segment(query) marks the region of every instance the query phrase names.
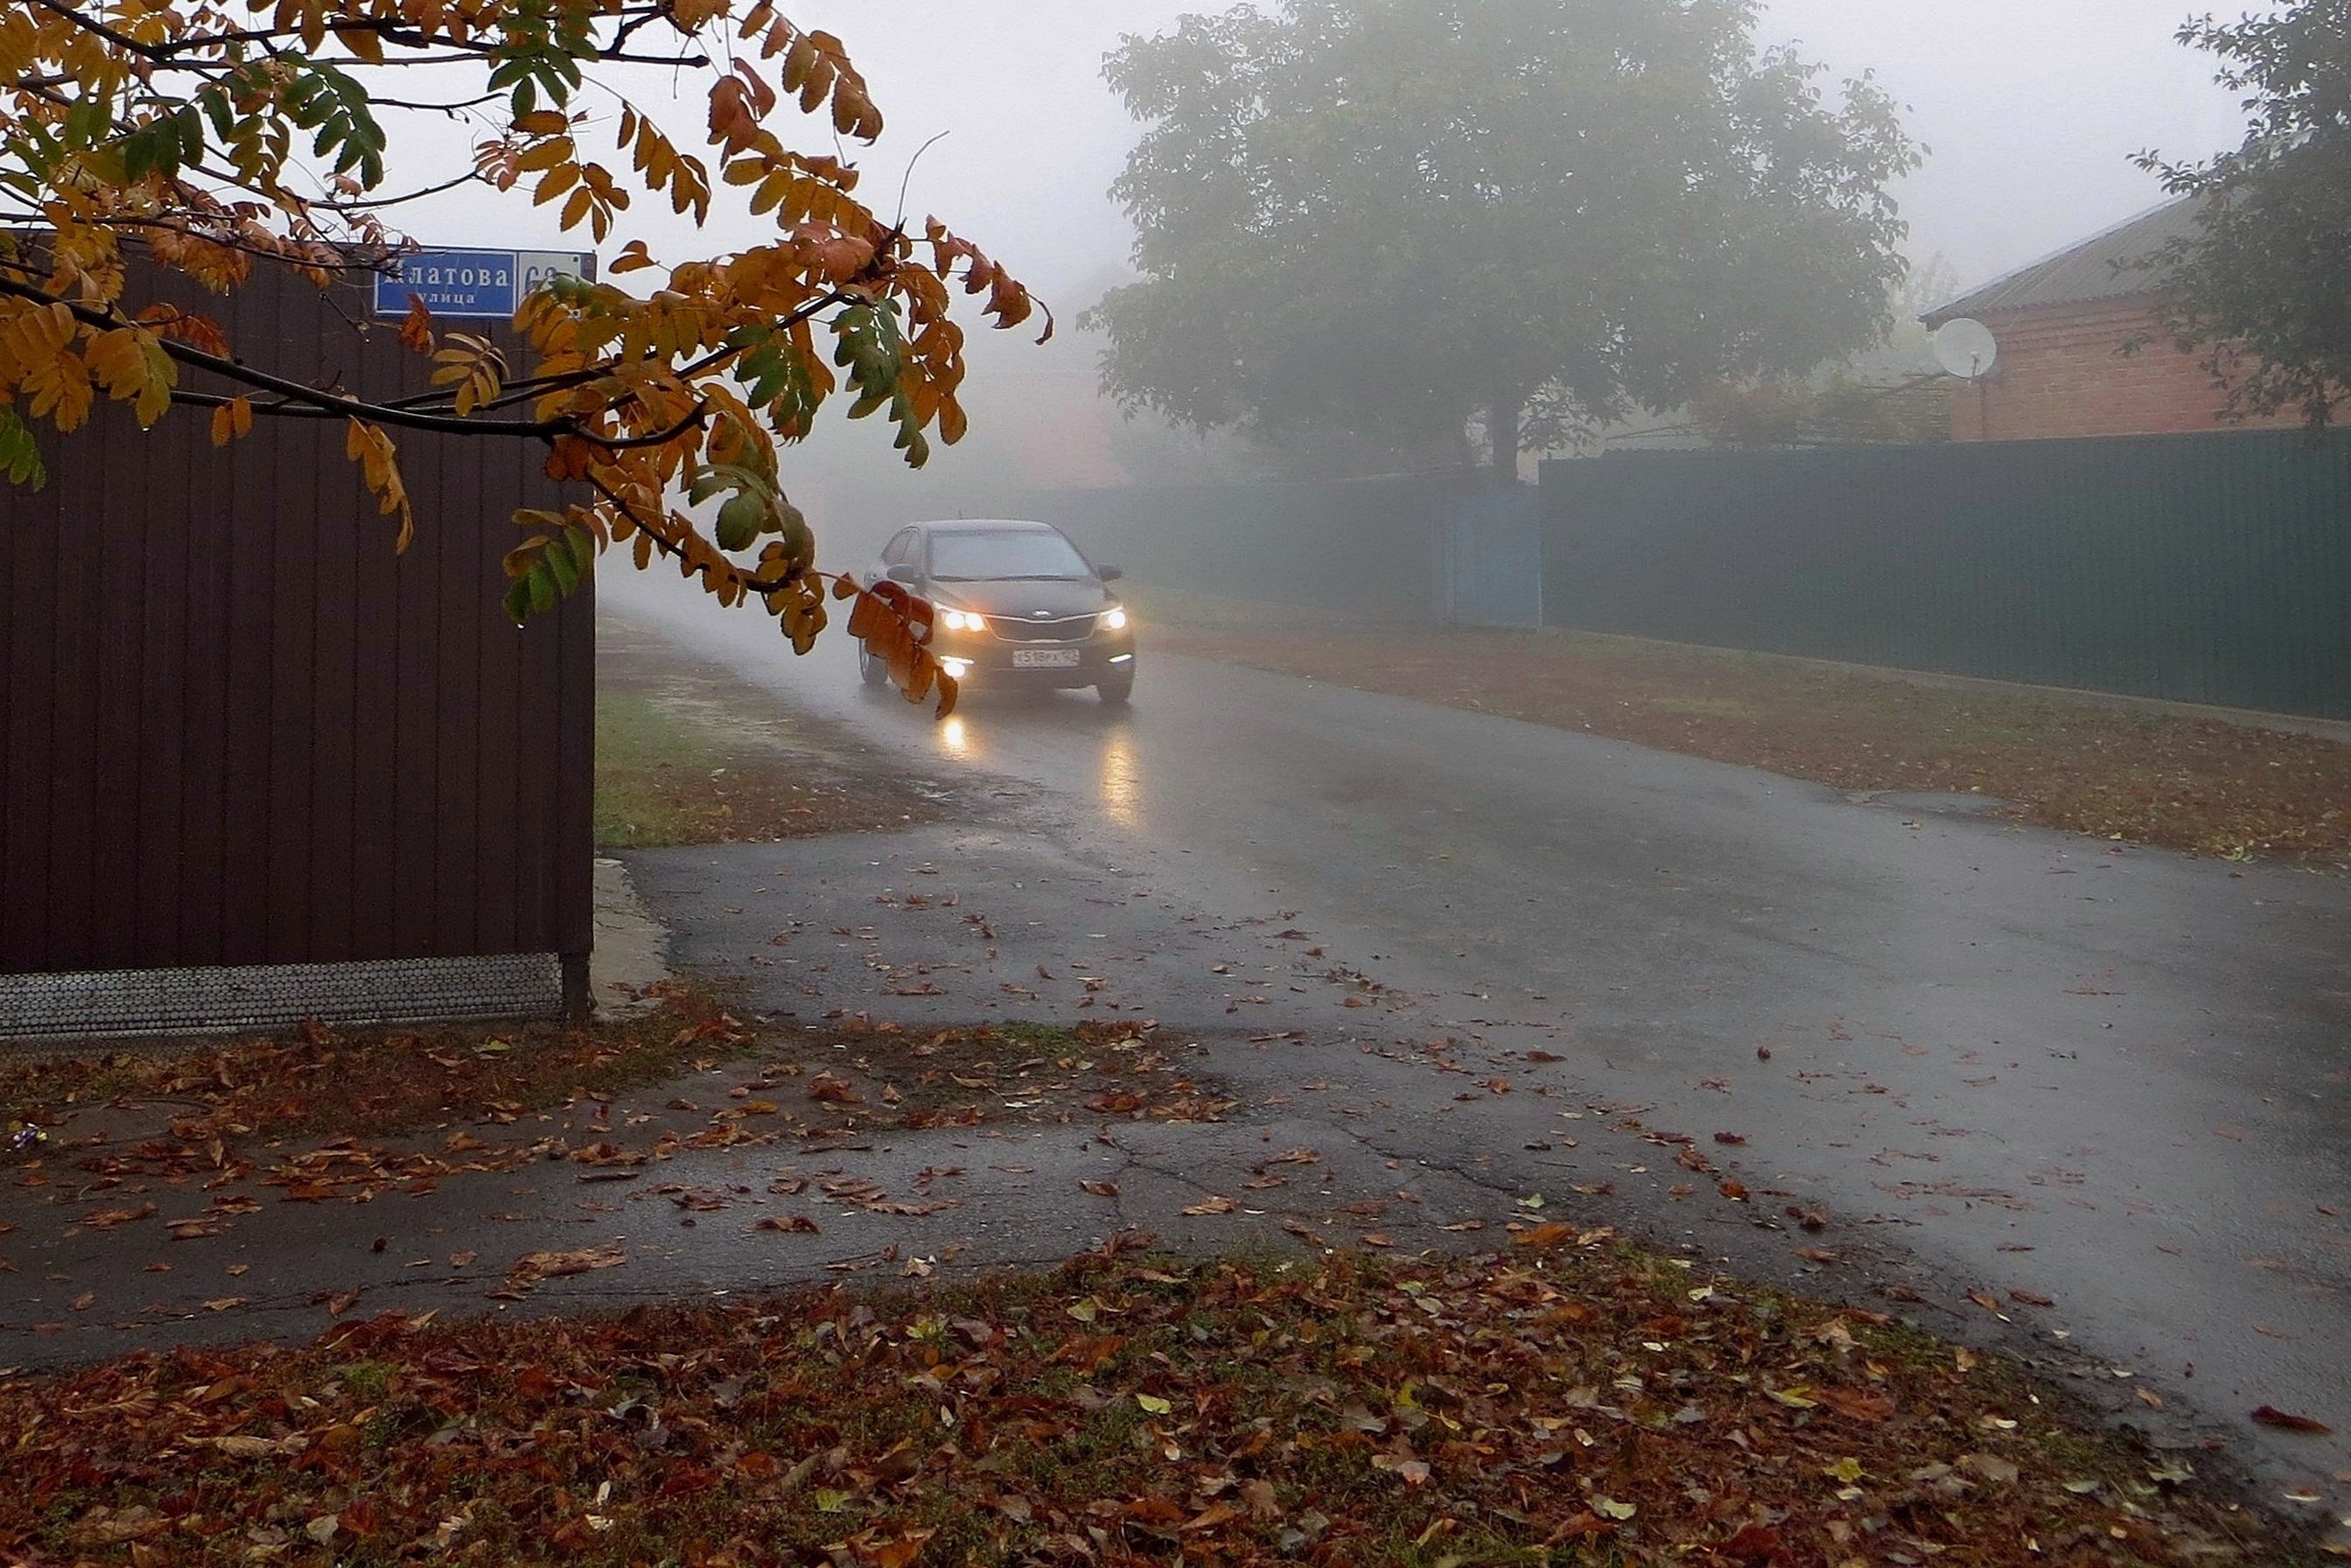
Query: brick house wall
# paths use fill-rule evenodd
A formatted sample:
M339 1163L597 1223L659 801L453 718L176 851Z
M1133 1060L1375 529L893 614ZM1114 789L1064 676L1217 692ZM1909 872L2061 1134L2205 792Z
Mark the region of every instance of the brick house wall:
M2299 415L2290 412L2268 422L2224 423L2216 415L2226 396L2201 364L2202 353L2181 353L2166 334L2156 303L2144 297L1986 314L1982 318L1999 343L1994 374L1973 386L1957 386L1950 401L1953 441L1995 441L2196 432L2224 428L2258 428L2295 423ZM2144 346L2135 354L2123 354L2124 345L2143 339Z

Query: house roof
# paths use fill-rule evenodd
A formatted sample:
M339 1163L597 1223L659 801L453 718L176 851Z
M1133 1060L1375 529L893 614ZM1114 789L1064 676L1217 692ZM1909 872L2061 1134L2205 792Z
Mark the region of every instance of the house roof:
M2167 270L2129 266L2157 253L2171 239L2189 237L2198 232L2198 201L2191 196L2166 203L1985 285L1920 317L1930 329L1959 318L2003 314L2037 308L2090 303L2141 297L2161 289Z

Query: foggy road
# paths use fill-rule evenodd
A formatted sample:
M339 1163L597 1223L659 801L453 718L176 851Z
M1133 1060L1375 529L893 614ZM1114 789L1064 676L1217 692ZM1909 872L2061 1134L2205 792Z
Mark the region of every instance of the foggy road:
M1563 1103L1744 1144L1712 1148L1766 1197L1728 1222L1709 1176L1684 1205L1668 1201L1673 1159L1616 1166L1625 1195L1594 1213L1671 1239L1677 1227L1753 1273L1788 1275L1807 1238L1782 1210L1826 1215L1819 1251L1916 1262L1949 1333L1967 1332L1973 1288L2108 1407L2186 1403L2263 1466L2263 1486L2351 1513L2351 885L2335 874L2195 861L2013 825L1925 802L1853 801L1826 788L1582 736L1150 652L1131 712L1100 707L1090 695L968 703L950 724L858 688L845 636L797 662L762 617L716 613L676 583L607 575L606 604L802 709L840 719L940 781L1019 780L1047 837L1196 907L1288 920L1397 998L1374 1019L1271 1001L1275 1027L1361 1025L1389 1040L1467 1040L1498 1066L1551 1060L1567 1099L1499 1096L1478 1109L1498 1169L1559 1130ZM1170 961L1138 998L1172 1025L1214 1030L1238 1007L1205 971L1190 992ZM1113 927L1031 894L1035 942L1078 945ZM2329 1422L2332 1438L2270 1431L2246 1419L2265 1404ZM1420 1113L1423 1135L1457 1139L1467 1127L1436 1121L1462 1083L1444 1081ZM908 1018L972 1011L969 998L893 1004Z

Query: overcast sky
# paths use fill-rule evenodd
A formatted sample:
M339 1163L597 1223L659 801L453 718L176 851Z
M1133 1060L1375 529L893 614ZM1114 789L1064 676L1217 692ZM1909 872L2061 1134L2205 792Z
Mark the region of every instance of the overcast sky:
M1771 0L1763 24L1770 42L1793 41L1842 78L1872 68L1898 101L1914 109L1908 122L1932 156L1902 193L1918 259L1942 252L1970 285L2160 201L2162 193L2127 161L2142 146L2204 152L2235 141L2232 100L2211 83L2211 59L2171 41L2188 4L2170 0ZM1099 78L1100 58L1123 33L1160 31L1184 12L1215 8L1161 0L801 0L796 14L838 31L856 52L893 126L886 143L896 152L943 129L954 133L923 160L913 204L949 211L1048 283L1069 284L1123 256L1126 231L1103 193L1133 138L1130 124ZM870 159L877 172L897 165L888 154Z
M2155 204L2162 193L2127 161L2142 146L2199 155L2234 141L2241 120L2230 98L2210 82L2212 61L2171 41L2189 0L1768 0L1766 41L1795 43L1841 78L1874 68L1932 155L1901 190L1916 260L1943 255L1970 287ZM1059 304L1123 257L1127 233L1107 193L1134 131L1100 78L1101 57L1125 33L1157 31L1202 5L1166 0L792 0L782 8L798 22L839 32L867 76L891 126L881 145L854 153L868 173L867 196L887 211L911 153L936 131L952 132L915 168L908 205L915 215L935 211L1003 258ZM473 194L410 215L409 229L429 244L530 245L554 238L543 217ZM748 228L695 242L702 251L752 238ZM645 222L643 204L631 216L663 252L664 225ZM651 73L629 90L654 98L668 74Z

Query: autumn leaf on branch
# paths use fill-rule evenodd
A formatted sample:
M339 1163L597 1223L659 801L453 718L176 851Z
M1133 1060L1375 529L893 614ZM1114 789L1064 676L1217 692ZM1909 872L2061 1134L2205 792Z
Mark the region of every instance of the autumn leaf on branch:
M16 484L42 481L41 429L66 437L89 423L100 393L151 427L180 404L204 411L214 444L229 447L260 419L342 420L348 454L404 549L420 525L398 458L410 437L522 442L544 451L549 476L581 491L561 512L527 509L507 563L507 605L518 620L553 609L618 545L639 570L664 559L727 608L756 603L801 653L829 626L828 592L851 604L851 627L910 697L952 706L956 688L927 650L928 606L818 570L816 540L778 461L840 393L852 418L881 420L910 466L965 435L962 294L998 329L1029 323L1040 308L1009 270L939 220L885 221L868 206L835 139L872 143L884 121L841 39L780 16L770 0L569 0L561 6L450 6L445 0L296 0L232 15L209 0L145 0L125 10L48 0L0 17L0 183L45 226L0 233L0 471ZM396 327L396 341L431 362L427 392L401 398L269 360L270 343L234 340L215 319L154 297L174 274L220 296L276 267L325 287L392 273L412 246L395 224L403 205L467 183L509 193L587 246L611 239L642 195L703 227L726 204L747 242L716 256L660 260L631 239L597 280L555 276L518 300L511 342L435 328L421 299ZM613 67L657 63L700 83L700 122L669 127L624 94ZM437 139L416 133L454 115L477 128L467 153L436 169ZM791 147L785 131L803 123L826 152Z

